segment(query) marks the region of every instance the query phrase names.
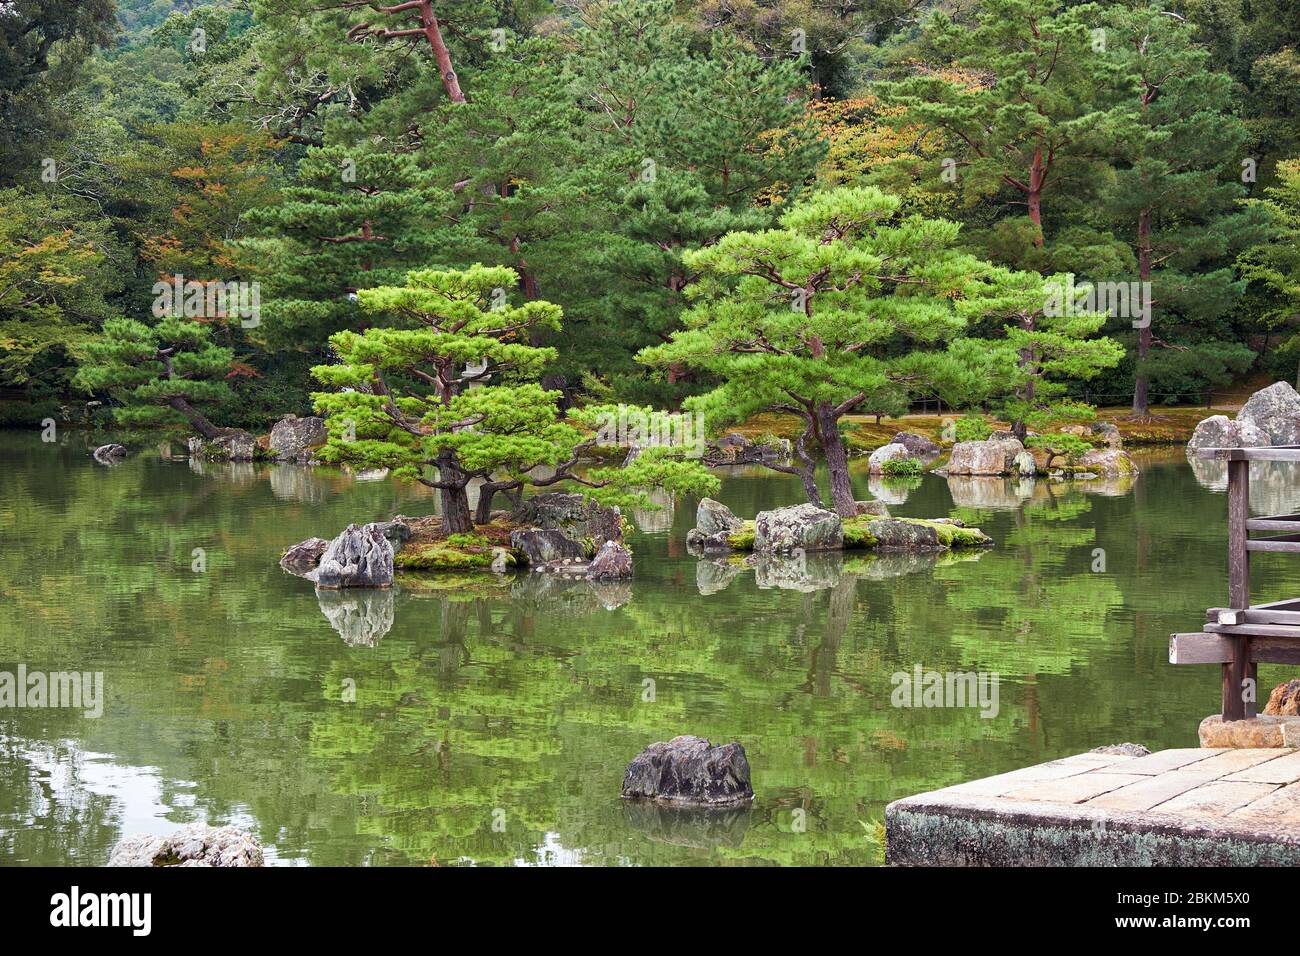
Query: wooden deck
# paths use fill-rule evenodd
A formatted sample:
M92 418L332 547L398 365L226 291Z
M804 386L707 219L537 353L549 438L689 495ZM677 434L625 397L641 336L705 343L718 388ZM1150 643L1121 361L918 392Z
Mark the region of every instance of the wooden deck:
M1055 866L1177 865L1190 866L1300 865L1300 749L1208 749L1171 749L1144 756L1086 753L894 801L886 809L887 861L897 865Z

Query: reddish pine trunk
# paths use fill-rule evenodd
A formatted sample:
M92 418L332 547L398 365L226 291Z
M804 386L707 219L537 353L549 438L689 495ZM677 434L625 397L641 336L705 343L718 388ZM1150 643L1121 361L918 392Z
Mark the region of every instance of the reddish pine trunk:
M830 477L832 506L841 517L852 517L856 515L856 504L852 490L846 449L838 429L838 418L829 402L820 402L816 408L819 440L822 446Z
M452 64L449 52L432 8L432 0L421 0L420 7L421 23L436 60L444 88L450 100L457 103L466 103L466 98L461 89L458 78Z
M1132 412L1134 416L1145 417L1149 411L1149 380L1143 370L1143 365L1149 353L1153 337L1150 321L1139 328L1137 362ZM1138 254L1139 278L1142 283L1148 282L1152 271L1151 252L1151 216L1150 209L1144 209L1140 212L1138 226Z
M1028 213L1031 220L1037 228L1037 233L1034 241L1036 246L1043 247L1044 241L1042 226L1041 195L1044 173L1041 145L1035 151L1030 170L1029 188L1027 196Z

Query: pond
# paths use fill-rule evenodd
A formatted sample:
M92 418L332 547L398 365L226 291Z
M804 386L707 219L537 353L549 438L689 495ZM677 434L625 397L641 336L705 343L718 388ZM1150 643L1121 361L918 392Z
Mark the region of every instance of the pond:
M1206 608L1224 601L1225 500L1218 475L1193 472L1180 450L1136 456L1143 474L1128 486L915 479L912 486L879 486L856 474L858 497L880 492L896 515L959 516L994 536L996 548L964 559L815 560L763 573L697 561L683 545L695 503L637 516L634 581L598 587L530 575L501 579L487 572L382 594L317 596L309 583L281 572L276 559L288 544L356 522L433 510L424 490L293 466L200 465L143 451L112 470L92 464L82 435L45 445L36 435L0 433L0 670L103 672L103 716L66 709L0 709L0 863L101 865L121 835L172 830L188 822L237 823L257 832L273 865L578 864L868 864L882 861L876 826L891 799L1125 740L1156 748L1196 745L1196 724L1219 706L1218 668L1167 665L1168 633L1196 628ZM687 733L745 745L757 796L751 810L699 818L623 804L618 795L625 764L648 743ZM999 674L996 708L893 706L895 676L916 670ZM724 473L720 498L741 515L800 501L798 482L767 471ZM1254 558L1257 601L1300 593L1300 562L1267 553ZM1271 510L1300 503L1291 475L1274 470L1255 505ZM1280 668L1261 668L1263 692L1285 676Z

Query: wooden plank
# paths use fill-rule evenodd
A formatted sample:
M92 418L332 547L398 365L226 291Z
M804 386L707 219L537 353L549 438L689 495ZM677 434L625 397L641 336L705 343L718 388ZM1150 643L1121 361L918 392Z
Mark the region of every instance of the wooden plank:
M1249 607L1249 565L1247 521L1249 514L1249 462L1241 460L1230 460L1228 466L1228 559L1229 581L1229 607L1233 609L1245 609Z
M1282 624L1245 623L1237 625L1227 625L1207 622L1203 630L1211 633L1240 636L1265 636L1300 641L1300 627Z
M1287 532L1294 531L1300 521L1300 515L1276 515L1272 516L1264 516L1248 519L1247 528L1251 531L1280 531Z
M1231 659L1230 639L1222 635L1207 633L1175 633L1170 636L1169 651L1169 663L1174 664L1198 664L1225 663Z
M1300 553L1300 535L1279 535L1265 538L1247 540L1246 551L1288 553Z
M1265 624L1292 625L1300 628L1300 610L1284 610L1298 605L1293 601L1278 602L1278 608L1274 609L1267 605L1256 605L1244 610L1235 610L1224 608L1207 608L1206 623L1228 625L1251 624Z
M1300 446L1290 445L1252 448L1201 448L1196 450L1197 458L1225 461L1300 461Z
M1170 664L1202 664L1225 663L1231 660L1232 653L1231 636L1221 633L1193 632L1170 635L1169 658ZM1251 664L1266 663L1300 665L1300 642L1287 638L1252 636L1248 645Z

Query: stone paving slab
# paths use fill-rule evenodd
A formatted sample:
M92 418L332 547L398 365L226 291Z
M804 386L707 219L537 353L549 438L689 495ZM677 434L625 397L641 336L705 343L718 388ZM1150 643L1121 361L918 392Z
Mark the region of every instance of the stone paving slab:
M901 865L1219 865L1300 865L1300 750L1284 748L1228 749L1199 748L1170 750L1139 757L1107 754L1081 754L895 801L886 808L886 849L889 862Z

